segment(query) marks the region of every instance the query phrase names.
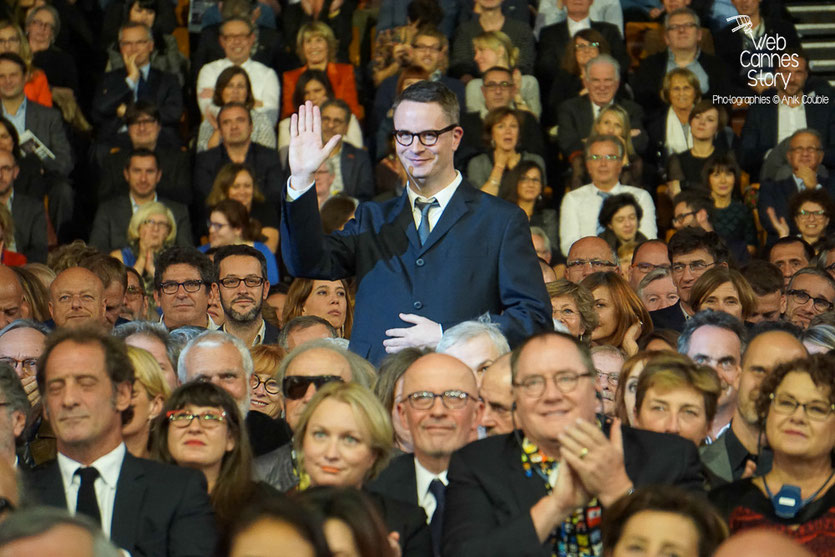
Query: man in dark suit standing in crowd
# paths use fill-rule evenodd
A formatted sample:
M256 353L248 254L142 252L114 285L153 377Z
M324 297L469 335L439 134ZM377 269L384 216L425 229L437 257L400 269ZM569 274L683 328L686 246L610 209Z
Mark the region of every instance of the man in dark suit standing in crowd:
M470 444L453 454L449 466L443 538L443 555L465 556L549 555L558 553L558 546L577 546L578 553L600 555L600 515L606 507L635 488L650 485L675 485L695 489L701 489L700 466L696 446L680 437L629 428L618 423L613 424L609 435L596 424L595 370L587 347L576 339L560 333L544 333L532 337L514 351L511 361L517 423L522 431L492 437Z
M213 553L216 539L215 523L203 475L197 471L134 457L127 452L122 436L123 413L130 409L134 372L123 341L109 336L96 328L60 329L50 336L38 367L38 384L44 400L44 409L57 437L58 459L31 472L27 479L30 493L41 503L91 517L114 543L132 555L179 556L204 556Z
M395 458L373 483L371 489L380 493L421 507L425 510L429 523L436 556L440 555L441 533L449 459L452 453L477 437L477 429L485 405L480 401L474 373L460 359L444 354L428 354L415 361L403 375L403 400L398 405L398 413L404 427L408 429L413 441L414 454L405 454Z
M394 104L394 122L397 153L410 178L405 194L388 202L363 204L343 231L324 236L319 218L313 174L339 141L338 135L322 146L320 111L309 102L292 118L289 158L291 174L287 187L282 220L282 253L292 275L334 279L350 276L358 277L354 326L350 349L378 364L386 352L395 352L409 346L435 346L446 328L488 311L512 344L551 326L550 305L530 236L528 220L518 208L475 190L453 166L453 156L461 140L458 98L442 83L425 81L407 87Z

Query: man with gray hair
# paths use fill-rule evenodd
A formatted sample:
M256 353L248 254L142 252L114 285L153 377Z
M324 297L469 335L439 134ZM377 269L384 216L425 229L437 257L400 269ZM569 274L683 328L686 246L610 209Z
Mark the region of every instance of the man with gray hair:
M645 275L638 285L637 294L648 311L654 311L672 306L679 301L678 291L672 277L670 269L659 268L652 271Z
M592 132L593 123L602 109L614 103L625 109L629 116L632 142L637 152L642 152L647 148L648 140L642 124L644 113L640 105L628 99L616 96L620 85L621 65L612 57L603 53L586 63L583 84L589 95L573 97L561 103L557 109L558 139L560 149L567 160L572 160L582 154L584 141Z
M826 272L835 280L835 238L829 238L821 248L818 258L817 266L819 270Z
M295 430L306 406L320 388L329 382L356 382L372 390L376 381L376 372L370 363L339 345L336 341L342 339L316 339L305 343L292 350L281 362L275 376L282 389L282 413L290 430ZM296 469L296 463L292 454L292 444L289 443L256 459L255 468L258 478L268 483L283 493L297 484L299 476Z
M598 223L598 218L604 199L612 195L628 193L636 199L643 212L639 227L640 232L649 239L657 238L655 206L648 192L640 188L620 184L620 175L624 157L624 148L619 137L612 135L595 135L588 138L585 149L585 160L587 169L591 178L591 183L569 192L563 197L560 213L560 239L562 252L567 255L572 244L579 239L588 236L595 236L603 232Z
M719 397L717 408L709 438L715 440L728 427L737 405L737 396L738 380L741 368L741 356L745 348L745 330L743 325L738 319L724 312L705 310L688 319L678 340L678 352L689 356L696 364L710 366L715 370L721 381L722 390Z
M545 231L541 227L535 226L531 226L530 229L532 240L537 256L542 260L549 264L551 263L552 253L552 244Z
M649 112L663 106L658 92L662 90L663 77L671 70L677 67L687 68L697 76L701 90L696 92L704 99L711 99L710 94L725 94L728 89L729 76L724 62L715 56L705 53L699 46L702 34L699 16L689 7L681 7L670 12L666 17L664 23L664 36L668 49L649 56L642 61L635 74L632 84L635 94L635 99L639 99L645 110Z
M147 350L157 362L162 370L166 381L173 391L180 384L175 370L179 354L179 350L165 326L161 323L145 321L133 321L114 327L113 336L124 339L127 345Z
M786 292L786 306L784 318L802 329L807 328L812 318L823 313L832 311L835 300L835 280L827 273L814 268L803 268L796 272L789 281Z
M489 315L484 315L477 320L465 321L458 324L445 331L436 348L436 352L452 356L460 360L474 372L479 383L484 370L502 355L511 351L509 345L498 325L490 322Z
M287 352L308 341L323 338L329 338L334 339L338 338L338 334L335 328L326 320L320 317L311 315L304 315L292 319L284 325L279 334L277 344Z
M85 515L71 515L66 510L50 507L31 507L12 512L0 527L0 557L16 557L22 555L44 556L49 555L60 555L64 557L119 557L123 554L112 544L102 532L100 527Z
M290 440L283 422L274 420L259 412L250 410L251 390L259 385L253 383L258 377L253 375L253 363L249 351L240 339L222 331L206 331L191 340L181 352L178 363L178 375L181 384L194 380L211 382L227 391L235 400L242 415L245 419L254 454L261 455L275 449Z
M18 438L22 435L25 428L30 407L27 396L15 371L8 364L0 364L0 459L17 467L18 461L16 446Z

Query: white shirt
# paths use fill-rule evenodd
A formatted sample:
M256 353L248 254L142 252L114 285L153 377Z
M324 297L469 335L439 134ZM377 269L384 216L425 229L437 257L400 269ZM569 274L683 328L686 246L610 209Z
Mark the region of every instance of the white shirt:
M126 447L124 443L120 443L116 449L94 461L91 465L99 471L99 477L93 482L102 522L101 526L105 536L110 537L117 484L126 452ZM81 480L75 473L83 465L58 452L57 459L65 493L68 511L75 515L77 501Z
M450 184L431 197L438 201L439 206L430 208L428 213L429 223L429 228L431 232L441 217L444 210L460 184L462 180L461 172L456 171L456 176ZM415 200L426 201L430 199L420 195L413 190L411 186L407 186L407 193L413 212L413 216L416 228L419 227L421 216L421 210L416 207Z
M796 131L807 128L805 109L804 105L801 103L794 107L790 107L781 102L778 106L778 137L777 142L778 144L785 139L789 137Z
M424 509L427 517L427 524L430 523L433 515L437 506L437 502L434 495L429 490L429 486L434 479L438 479L446 486L448 485L447 474L446 470L436 475L429 471L421 465L416 456L414 460L416 475L416 484L418 500L418 504Z
M607 22L617 26L622 36L624 27L622 7L619 0L594 0L589 9L589 16L591 20L598 21ZM543 27L563 21L567 18L565 8L557 9L557 2L553 0L539 0L539 7L536 18L534 28L534 35L539 39L540 32ZM572 37L574 32L569 33Z
M251 83L253 96L257 101L261 101L262 105L255 108L256 111L265 114L270 120L272 126L277 125L279 110L280 86L276 72L268 66L248 58L240 67L246 71ZM197 83L197 99L201 114L205 114L207 109L212 105L212 97L201 97L200 93L205 89L214 90L218 77L223 70L234 65L227 57L204 64L199 73Z
M586 236L597 236L598 216L604 200L597 192L602 191L592 184L588 184L566 194L563 198L560 213L560 247L564 255L568 255L569 249L574 242ZM640 188L624 185L617 183L608 193L612 195L626 193L633 195L643 210L643 216L640 223L639 230L649 239L657 238L655 207L651 197L648 192Z
M569 37L573 37L579 31L591 28L591 21L589 16L581 20L576 21L571 18L566 18L568 29Z

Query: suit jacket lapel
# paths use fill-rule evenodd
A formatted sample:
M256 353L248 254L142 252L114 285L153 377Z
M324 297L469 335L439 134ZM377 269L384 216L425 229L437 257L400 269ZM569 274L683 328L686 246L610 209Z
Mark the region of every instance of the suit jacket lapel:
M396 218L397 226L405 232L409 242L414 250L420 250L421 247L412 211L412 206L409 200L408 193L404 191L397 206L395 207L394 212L397 216Z
M515 435L508 435L507 443L501 456L505 462L507 469L507 488L516 500L519 511L529 509L548 493L544 482L535 472L529 478L524 471L521 464L521 449ZM520 435L524 434L520 431Z
M144 472L139 459L126 452L118 480L111 525L111 539L120 547L132 552L137 543L136 534L140 526L140 514L145 488L145 484L143 480Z
M463 216L468 212L468 205L475 197L473 188L467 182L462 180L443 212L440 219L433 228L428 237L425 245L420 248L419 255L421 255L430 248Z
M32 476L34 480L30 487L37 495L38 502L44 505L66 509L68 508L64 487L59 466L57 460L54 460L49 463L44 465L43 471L35 471Z

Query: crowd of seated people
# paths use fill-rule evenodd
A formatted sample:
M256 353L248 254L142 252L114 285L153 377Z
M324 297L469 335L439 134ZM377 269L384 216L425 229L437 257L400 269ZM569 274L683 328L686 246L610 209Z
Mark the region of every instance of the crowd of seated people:
M506 556L757 555L835 556L835 159L835 89L818 77L780 0L471 0L257 0L232 0L206 5L150 0L12 2L0 10L0 555L119 555L175 557L298 555L380 557ZM775 33L786 39L785 54L751 80L739 53L759 53ZM649 29L639 45L625 40L634 23ZM733 15L751 23L750 33L733 31Z

